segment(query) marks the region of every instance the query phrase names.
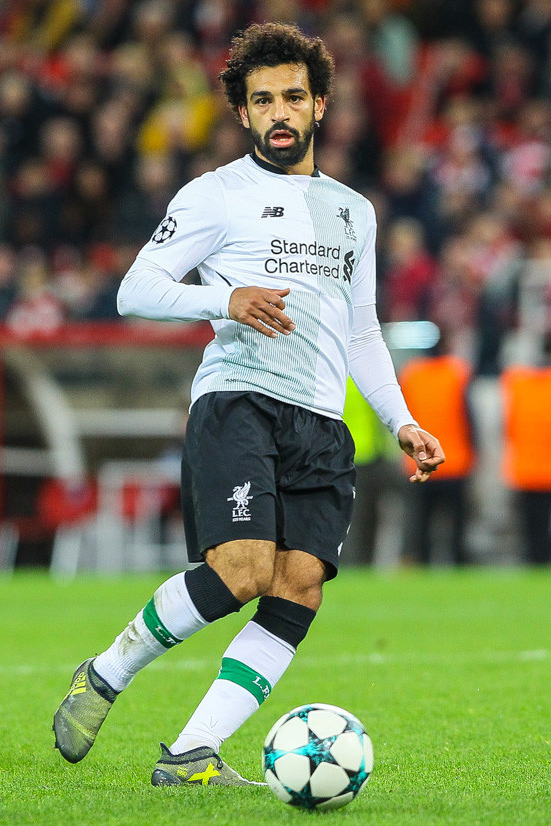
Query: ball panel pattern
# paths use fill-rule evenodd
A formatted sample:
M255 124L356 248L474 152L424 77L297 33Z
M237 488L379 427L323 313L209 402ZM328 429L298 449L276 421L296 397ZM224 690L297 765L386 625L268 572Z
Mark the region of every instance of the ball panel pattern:
M365 756L365 748L363 738L361 739L355 731L346 731L339 737L335 741L331 747L330 752L334 759L345 769L355 772L360 770Z
M271 770L267 770L265 773L265 778L269 787L276 797L278 797L283 803L290 803L292 800L292 795L289 793Z
M374 761L373 747L372 742L367 733L364 733L363 737L365 757L365 768L368 773L372 772Z
M321 810L332 810L340 808L346 805L352 801L356 795L350 791L338 796L321 802L316 805L316 809Z
M341 766L324 762L316 767L310 778L310 791L313 796L319 798L327 798L339 795L345 791L349 785L349 776Z
M306 746L309 739L309 732L307 723L299 717L293 717L284 723L276 732L273 741L273 747L277 750L283 749L287 751Z
M308 713L308 726L320 740L342 733L346 727L347 721L341 716L332 711L321 709L314 709Z
M303 787L308 783L310 776L310 763L307 755L293 752L288 752L283 754L275 761L274 768L276 775L280 781L289 791L300 792Z
M309 809L332 809L344 806L356 797L365 786L373 766L373 751L371 741L360 721L353 715L335 706L317 703L299 707L282 716L271 729L265 741L263 753L263 767L268 785L279 799L294 806Z

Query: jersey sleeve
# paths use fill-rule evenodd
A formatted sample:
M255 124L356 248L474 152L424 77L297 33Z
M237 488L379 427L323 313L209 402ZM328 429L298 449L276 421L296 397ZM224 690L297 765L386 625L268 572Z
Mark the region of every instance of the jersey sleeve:
M365 244L356 268L352 282L352 299L354 307L367 306L375 303L376 297L376 256L375 252L376 232L376 221L374 209L370 203L366 201L367 207L367 227Z
M227 232L227 211L222 187L218 178L214 173L207 173L200 178L193 180L181 189L169 204L167 214L138 255L138 259L151 263L167 272L173 280L180 281L191 270L221 248L225 243Z
M397 437L400 428L406 424L417 424L407 406L398 382L390 354L382 335L374 304L355 308L354 322L349 349L349 366L350 374L357 387L384 425Z
M226 283L206 286L188 285L179 283L188 272L222 247L226 238L227 219L224 195L219 181L214 173L208 173L182 188L169 205L166 216L155 231L151 239L142 249L121 283L117 295L118 312L124 316L134 315L146 319L179 321L212 320L229 317L229 302L233 288Z
M174 281L165 270L139 257L126 274L119 287L117 298L117 309L122 316L135 316L153 320L178 321L214 320L229 317L229 302L234 288L224 284L208 286L183 284Z

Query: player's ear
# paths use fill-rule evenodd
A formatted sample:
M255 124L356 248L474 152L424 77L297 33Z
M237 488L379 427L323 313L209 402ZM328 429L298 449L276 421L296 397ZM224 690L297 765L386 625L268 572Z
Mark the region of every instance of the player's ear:
M316 122L320 122L323 117L325 111L326 105L326 97L319 95L315 97L314 104L314 117Z
M241 120L243 126L248 129L250 125L247 108L246 106L242 104L238 106L238 110Z

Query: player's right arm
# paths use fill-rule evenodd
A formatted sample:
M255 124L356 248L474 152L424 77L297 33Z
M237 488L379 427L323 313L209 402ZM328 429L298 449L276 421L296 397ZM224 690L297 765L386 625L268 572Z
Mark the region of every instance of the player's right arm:
M218 286L188 285L173 281L169 274L153 264L140 261L139 257L125 277L118 291L117 304L119 313L124 316L136 316L153 320L187 321L229 319L250 326L267 337L276 337L279 331L288 335L296 326L283 312L285 305L283 298L290 290L275 290L256 286L240 288L222 285Z
M224 197L219 182L213 174L189 183L178 193L169 206L167 215L149 241L142 249L120 285L117 298L118 312L124 316L135 316L155 320L188 321L230 319L252 327L268 337L275 337L278 332L290 333L295 325L283 312L285 306L283 298L290 291L272 289L255 286L236 288L221 277L218 285L187 285L180 282L189 271L221 249L226 242L227 217Z

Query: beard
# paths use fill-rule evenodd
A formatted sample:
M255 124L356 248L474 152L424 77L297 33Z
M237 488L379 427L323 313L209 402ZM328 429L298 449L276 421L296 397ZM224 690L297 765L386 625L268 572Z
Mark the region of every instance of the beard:
M250 124L251 134L255 146L262 156L275 165L283 167L291 167L300 163L305 157L309 149L314 131L315 123L313 116L311 122L306 128L302 135L295 129L288 126L284 123L276 123L263 135ZM290 147L277 147L270 143L270 136L275 132L284 130L296 138Z

